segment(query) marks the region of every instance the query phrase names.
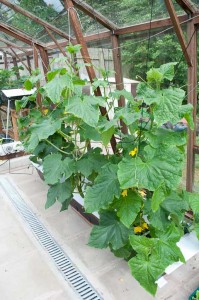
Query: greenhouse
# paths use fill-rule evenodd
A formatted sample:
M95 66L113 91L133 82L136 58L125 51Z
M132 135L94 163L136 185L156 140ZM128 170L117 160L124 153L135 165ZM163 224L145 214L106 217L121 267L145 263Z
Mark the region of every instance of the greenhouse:
M0 299L5 300L151 300L199 300L199 97L198 56L199 0L107 0L0 0L0 200L2 208L0 214L1 239L0 260Z

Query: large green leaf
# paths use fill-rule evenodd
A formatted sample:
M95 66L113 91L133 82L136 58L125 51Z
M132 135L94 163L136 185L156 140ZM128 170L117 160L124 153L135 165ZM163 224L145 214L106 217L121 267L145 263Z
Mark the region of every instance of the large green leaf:
M60 203L64 203L65 207L69 207L68 206L72 198L72 187L70 181L66 181L62 183L57 183L57 184L50 187L48 191L47 197L47 201L45 205L45 207L46 209L53 205L56 201L56 200L60 202Z
M182 156L179 152L177 147L172 147L167 149L167 151L161 152L160 149L153 153L152 157L149 156L147 160L143 161L138 157L130 159L125 158L119 163L118 178L122 189L126 189L132 187L137 186L140 188L145 188L153 191L158 188L158 187L163 181L166 186L172 189L175 189L179 182L181 178L182 162Z
M71 88L72 83L72 79L71 78L68 74L63 74L65 75L58 76L58 75L56 76L50 81L45 85L43 87L46 92L47 96L50 98L53 103L57 103L61 101L61 95L64 89L68 87Z
M109 130L103 132L102 134L101 132L101 137L103 145L106 146L107 146L110 141L110 140L113 135L115 131L115 127L113 125L112 127L108 129Z
M128 91L124 89L125 90L115 90L115 91L110 93L109 95L111 98L120 99L121 95L122 96L129 101L131 101L131 103L134 99L131 92L128 92Z
M60 181L63 177L63 175L65 179L69 178L71 176L75 169L75 164L73 160L69 158L62 160L62 155L58 153L54 154L51 154L45 157L44 161L43 162L43 172L46 183L50 184L54 184Z
M158 240L154 238L148 238L144 236L131 235L129 239L132 247L137 253L141 253L147 255L147 256L154 251L155 248L157 244Z
M87 177L92 174L93 171L97 173L101 171L101 169L108 161L105 155L101 154L101 149L99 148L95 148L86 153L81 159L76 162L76 170L81 173L86 177Z
M125 226L129 228L134 221L141 207L142 203L142 198L134 191L129 190L127 196L124 196L126 197L121 196L114 206L117 210L117 214L120 219L120 220Z
M92 140L93 141L101 141L101 137L100 133L95 129L97 128L92 127L87 124L83 124L83 126L82 124L79 132L80 134L81 141L88 139Z
M124 108L119 108L116 112L114 118L117 119L122 119L127 126L128 126L135 122L141 118L141 112L130 109L132 108L126 107Z
M108 163L108 164L101 168L101 171L97 177L93 186L88 188L87 187L85 198L85 203L84 201L86 211L89 212L99 211L101 209L107 208L112 201L113 201L114 197L118 197L120 196L120 192L119 183L117 177L117 165L114 165L110 163Z
M186 140L186 135L187 137L186 131L180 131L176 132L172 130L168 129L161 128L157 128L153 130L145 133L145 135L147 138L151 146L157 148L162 144L172 145L181 146L185 145L187 141Z
M60 177L61 178L63 174L62 167L62 155L60 154L51 154L47 156L46 156L43 162L43 173L46 183L50 184L54 184L60 181Z
M105 248L109 246L111 244L112 248L115 250L122 248L128 241L129 235L132 230L127 228L120 222L118 218L114 212L106 211L107 212L103 212L100 216L100 225L96 226L93 227L89 240L89 245L98 248Z
M184 198L187 202L188 200L188 202L190 206L193 211L194 214L199 214L199 194L197 193L192 193L184 191Z
M159 187L155 190L153 194L152 199L151 207L154 212L157 211L160 205L164 200L167 195L167 191L164 183L161 183Z
M151 225L155 228L161 230L166 230L171 223L171 220L170 222L169 217L170 213L160 206L160 207L156 212L152 212L152 210L150 214L148 217Z
M184 218L184 214L187 209L188 211L188 205L186 201L176 193L172 192L171 194L167 196L163 202L160 205L157 211L154 212L152 211L149 212L149 216L150 224L154 227L158 229L163 231L167 229L171 222L177 222L177 224L180 224Z
M174 66L178 63L176 62L170 62L172 63L167 63L160 66L159 71L163 74L163 78L166 79L171 80L169 81L173 80L174 74Z
M161 274L162 275L165 269L165 265L161 260L157 260L157 256L152 256L148 258L144 255L140 254L132 258L128 263L132 274L135 278L140 284L142 286L150 293L154 296L157 290L157 285L155 282L158 278Z
M158 254L161 259L164 259L164 262L168 265L169 265L180 260L185 264L185 260L183 255L180 249L176 244L180 239L182 235L179 231L174 225L175 224L171 224L165 232L160 232L162 233L158 234L159 239L155 250Z
M94 104L93 106L93 103L92 98L84 96L83 98L81 97L73 96L75 97L70 98L68 102L68 104L66 108L67 112L72 114L79 118L80 118L87 124L92 127L96 127L99 119L99 109L98 105Z
M61 128L61 120L45 119L44 119L38 124L36 123L30 126L32 127L29 128L30 134L27 139L26 142L26 148L27 152L33 152L34 150L41 140L47 139L48 137L52 135L58 130Z
M137 98L140 100L144 101L147 105L152 105L150 104L156 103L158 104L160 102L161 92L153 89L148 85L147 84L142 82L143 83L139 83L137 87Z
M154 111L154 116L155 120L159 126L169 121L173 124L175 124L180 121L181 118L180 109L182 102L185 96L185 94L184 90L177 88L168 88L170 89L166 89L162 90L158 105L155 106Z
M142 236L136 236L134 235L130 237L130 242L132 247L138 254L128 262L132 273L135 278L139 281L141 285L151 293L155 294L157 288L157 284L155 282L158 278L164 271L166 267L174 262L179 261L179 259L183 262L185 262L184 258L180 250L176 244L179 240L181 236L178 229L172 224L166 231L162 232L157 232L157 238L149 238Z

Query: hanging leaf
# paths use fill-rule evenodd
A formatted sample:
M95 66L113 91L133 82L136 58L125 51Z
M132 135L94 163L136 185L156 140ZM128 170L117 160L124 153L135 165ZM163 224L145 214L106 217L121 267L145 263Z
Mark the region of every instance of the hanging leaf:
M93 247L100 248L105 248L109 246L109 243L114 250L115 250L119 249L125 245L128 241L129 235L131 231L132 233L132 229L127 229L119 220L114 212L106 211L107 212L103 212L100 216L100 224L97 226L93 226L89 240L89 245Z
M127 126L131 125L132 124L141 118L141 113L140 111L136 112L134 109L130 109L126 107L125 108L121 108L117 110L115 114L114 119L122 119Z
M47 96L50 98L53 103L59 103L61 100L61 95L64 89L68 88L72 89L72 80L68 73L63 75L57 75L50 81L45 85L44 84L43 88L46 92Z
M47 201L45 205L45 207L46 209L53 205L56 201L56 200L64 204L64 206L68 208L68 204L69 205L72 198L72 187L70 182L69 180L62 183L57 183L57 184L50 187L48 191L47 197Z
M166 267L174 262L179 261L179 259L183 262L185 262L184 258L180 250L176 244L179 240L181 236L178 230L172 225L166 230L168 231L158 233L158 238L149 238L142 236L136 236L134 235L130 237L130 242L133 248L138 254L129 261L129 265L131 269L132 274L139 282L143 287L153 295L156 293L157 287L156 281L159 277L164 271Z
M145 135L147 138L149 142L152 147L157 148L162 144L171 145L182 146L186 144L187 138L186 140L187 135L186 131L180 131L176 132L172 130L163 128L155 128L155 129L149 132L146 132Z
M192 209L194 214L199 214L199 194L197 193L192 193L184 191L184 195L183 193L184 198L189 204L191 208Z
M185 94L184 90L177 88L170 88L162 91L161 96L160 96L158 105L154 107L154 116L155 120L159 126L169 121L173 124L175 124L180 121L181 117L180 112L180 108L183 100L185 96ZM187 110L189 109L188 107Z
M39 124L36 123L32 124L30 128L29 127L30 134L25 141L25 145L27 152L31 152L34 151L34 150L41 140L47 139L48 137L52 135L58 130L61 128L61 120L55 120L48 118L50 119L42 119Z
M120 219L120 220L125 226L129 228L132 224L137 216L138 212L139 212L142 205L142 199L135 191L129 190L128 189L127 196L123 197L122 195L116 202L113 207L117 209L117 214Z
M92 127L96 127L99 119L99 108L97 105L93 105L91 98L87 97L80 98L80 97L75 96L71 98L70 98L68 102L68 104L66 108L67 112L72 114L79 118L80 118L87 124Z
M120 192L119 183L117 177L117 165L114 165L110 163L109 163L105 165L105 166L101 168L101 171L97 177L92 187L87 188L85 198L85 203L84 201L86 211L90 213L93 212L98 211L102 209L107 208L112 201L113 201L114 197L118 197L120 196Z
M155 190L153 194L152 199L151 207L154 212L157 211L160 205L165 199L168 194L168 192L166 188L164 183L161 183L159 187Z
M147 161L143 161L138 157L130 159L125 158L119 163L118 168L118 178L122 189L126 189L132 187L137 186L140 188L145 188L153 191L158 188L158 186L164 181L166 186L172 189L175 189L179 182L181 177L182 165L182 155L177 147L169 147L164 150L159 148L155 153L153 149L152 156L148 155L148 159L145 160Z
M140 284L143 287L150 293L154 296L157 290L157 285L155 282L158 278L158 277L162 275L165 269L165 265L163 261L157 260L157 257L155 256L150 257L149 259L144 255L138 254L140 255L137 255L131 259L130 259L128 263L132 274L135 278Z
M45 180L48 184L54 184L58 182L64 178L65 179L69 178L71 176L75 169L75 165L74 161L70 158L65 158L67 159L62 160L62 155L58 153L54 154L51 154L45 157L44 161L43 162L43 172Z

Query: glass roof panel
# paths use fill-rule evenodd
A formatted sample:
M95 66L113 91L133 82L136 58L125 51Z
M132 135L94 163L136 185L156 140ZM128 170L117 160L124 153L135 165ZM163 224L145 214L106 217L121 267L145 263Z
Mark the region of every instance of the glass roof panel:
M199 10L199 0L191 0L192 3L195 4L196 8L198 8Z
M85 0L85 2L91 6L105 16L109 20L116 24L117 26L122 27L149 21L151 17L151 9L152 11L152 19L159 19L169 17L166 7L163 0L153 0L153 5L151 8L151 1L147 0L108 0L104 1L100 0ZM184 12L178 4L177 5L174 0L174 4L177 14L183 14Z
M153 0L153 7L150 6L151 1L147 0L79 0L79 3L84 2L103 15L110 21L114 23L119 27L122 27L149 21L151 17L151 9L152 11L152 19L161 19L169 16L164 3L164 0ZM42 19L48 22L69 35L74 38L74 35L68 16L68 12L65 10L63 0L8 0L11 2L18 5ZM0 16L2 21L14 27L44 43L52 42L52 40L46 32L43 26L23 15L15 11L0 3ZM95 20L76 8L75 9L81 24L82 30L84 35L88 35L108 30ZM177 3L173 1L178 14L184 14L184 12ZM51 31L57 40L64 39L60 35L56 34ZM199 0L195 0L197 3Z

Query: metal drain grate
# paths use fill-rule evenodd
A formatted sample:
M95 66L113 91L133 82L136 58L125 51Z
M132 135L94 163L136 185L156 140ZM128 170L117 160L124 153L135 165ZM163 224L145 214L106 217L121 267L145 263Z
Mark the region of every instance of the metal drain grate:
M86 300L103 300L97 293L87 280L80 272L56 242L40 221L34 214L28 206L12 184L5 178L0 178L0 184L3 189L17 210L29 226L29 227L37 239L50 256L66 281L70 284L74 291L78 293L81 299Z

